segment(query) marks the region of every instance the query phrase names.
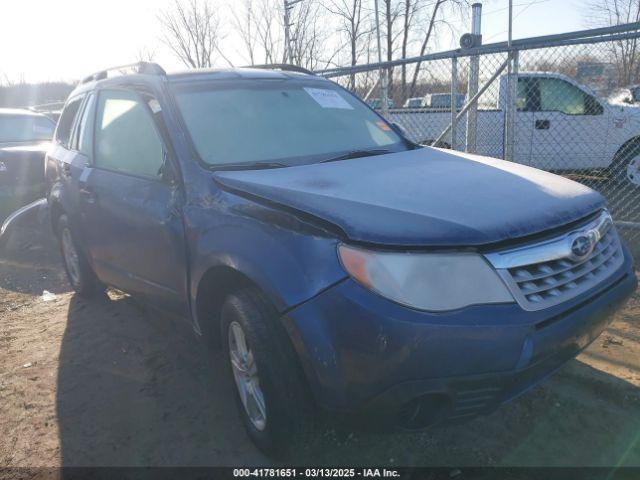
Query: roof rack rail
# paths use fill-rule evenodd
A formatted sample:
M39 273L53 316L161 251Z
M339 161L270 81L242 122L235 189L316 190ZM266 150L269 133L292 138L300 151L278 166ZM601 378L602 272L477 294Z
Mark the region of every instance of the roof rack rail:
M262 65L250 65L242 68L272 69L276 70L297 72L306 74L311 75L316 75L313 71L307 69L299 66L288 64L264 64Z
M94 73L82 79L81 83L88 83L88 82L100 80L108 78L110 72L117 72L122 75L130 73L139 74L145 74L163 76L167 75L165 71L158 63L141 61L139 62L113 67Z

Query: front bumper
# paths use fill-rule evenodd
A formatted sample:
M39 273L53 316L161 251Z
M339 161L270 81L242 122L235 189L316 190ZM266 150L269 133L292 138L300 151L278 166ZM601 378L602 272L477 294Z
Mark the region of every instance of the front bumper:
M292 339L318 404L332 411L372 413L368 418L409 428L421 428L446 420L465 420L479 414L487 413L536 384L576 355L598 337L611 320L613 314L638 286L632 260L625 247L623 265L618 271L594 289L561 305L537 312L526 312L516 304L473 306L453 312L439 313L421 312L403 307L369 292L351 280L346 280L287 313L282 320Z

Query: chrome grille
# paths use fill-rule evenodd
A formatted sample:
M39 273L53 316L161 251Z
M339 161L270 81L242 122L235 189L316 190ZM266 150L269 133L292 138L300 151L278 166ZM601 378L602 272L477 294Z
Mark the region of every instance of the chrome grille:
M623 264L623 255L619 238L608 213L604 212L599 218L580 228L545 242L487 255L487 257L497 270L518 303L526 310L538 310L550 307L571 299L591 289L614 273ZM577 258L572 252L572 243L576 238L586 236L592 234L595 243L592 251L583 258Z

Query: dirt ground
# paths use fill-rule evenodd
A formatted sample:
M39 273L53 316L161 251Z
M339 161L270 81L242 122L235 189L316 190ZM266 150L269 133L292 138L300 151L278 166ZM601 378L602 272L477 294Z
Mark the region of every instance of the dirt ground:
M271 463L252 446L240 423L228 378L221 370L221 359L208 356L188 325L146 309L131 298L113 291L105 299L88 302L70 293L47 229L24 227L15 231L6 249L0 252L0 466L266 465ZM369 465L434 465L454 467L495 465L524 466L640 466L640 295L636 295L602 336L590 348L546 382L491 415L460 426L438 428L423 433L384 435L331 429L319 436L317 443L301 450L296 464ZM56 298L42 297L44 289Z

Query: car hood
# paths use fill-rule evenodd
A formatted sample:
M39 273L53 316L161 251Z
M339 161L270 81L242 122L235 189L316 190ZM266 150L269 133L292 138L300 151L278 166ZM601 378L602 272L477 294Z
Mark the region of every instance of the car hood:
M46 153L51 145L51 141L34 141L32 142L0 142L0 150L10 153L13 152L39 152Z
M225 189L266 200L273 205L294 209L336 225L351 241L392 246L478 246L500 242L543 232L582 218L604 207L604 199L596 192L580 184L556 175L514 163L432 148L425 148L405 152L334 162L277 169L218 172L214 174L216 181Z

